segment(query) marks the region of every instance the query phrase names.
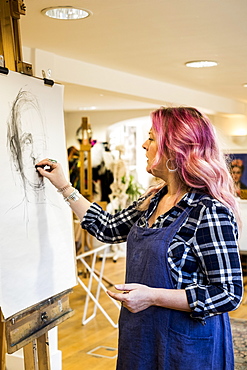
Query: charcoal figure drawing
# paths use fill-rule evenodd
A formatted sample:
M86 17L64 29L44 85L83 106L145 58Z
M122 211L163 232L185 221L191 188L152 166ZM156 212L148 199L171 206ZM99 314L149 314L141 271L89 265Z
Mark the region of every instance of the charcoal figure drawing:
M18 178L17 186L21 185L22 193L22 198L19 204L12 206L12 209L22 204L24 205L25 220L28 221L28 203L34 203L39 204L45 202L45 186L43 178L38 173L35 168L35 164L45 155L46 147L46 140L45 129L40 107L37 99L31 92L20 89L12 105L9 118L7 124L7 146L9 151L12 170L15 179Z

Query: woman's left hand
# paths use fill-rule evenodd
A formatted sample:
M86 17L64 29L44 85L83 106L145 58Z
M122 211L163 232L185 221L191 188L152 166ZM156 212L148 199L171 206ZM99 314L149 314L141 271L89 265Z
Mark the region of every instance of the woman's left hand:
M121 302L123 306L129 310L130 312L135 313L142 311L149 307L153 304L153 289L145 285L132 283L128 284L115 285L115 289L122 292L115 293L111 291L107 291L107 294L114 299Z

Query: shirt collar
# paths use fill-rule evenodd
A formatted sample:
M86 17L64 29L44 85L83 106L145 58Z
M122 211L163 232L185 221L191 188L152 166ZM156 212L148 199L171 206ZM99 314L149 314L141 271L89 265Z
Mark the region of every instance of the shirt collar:
M191 189L190 189L188 193L185 194L185 195L179 203L181 202L182 203L186 206L190 206L195 207L197 206L203 194L204 195L206 196L207 194L197 189L193 188ZM163 196L167 193L167 187L165 186L159 190L151 200L151 204L153 202L155 203Z

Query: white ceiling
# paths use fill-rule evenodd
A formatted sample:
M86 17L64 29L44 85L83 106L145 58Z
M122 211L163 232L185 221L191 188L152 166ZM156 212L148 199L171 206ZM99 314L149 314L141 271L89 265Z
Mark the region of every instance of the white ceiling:
M57 55L159 81L172 84L247 103L247 89L242 86L247 80L247 0L92 0L24 0L27 9L26 15L21 17L21 34L23 46L30 48L39 49L53 53ZM94 106L98 109L137 109L149 108L154 102L147 101L118 93L65 82L65 110L70 111ZM69 5L90 10L93 14L84 20L68 21L53 20L40 13L43 8L59 5ZM216 67L201 69L186 68L184 62L198 59L207 60L215 60L220 64Z

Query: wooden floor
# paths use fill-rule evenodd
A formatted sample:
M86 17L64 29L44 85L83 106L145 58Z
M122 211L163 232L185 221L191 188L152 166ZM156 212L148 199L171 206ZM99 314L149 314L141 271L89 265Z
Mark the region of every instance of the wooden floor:
M70 298L70 303L71 307L74 311L74 315L70 318L58 326L58 347L62 352L62 359L63 370L111 370L115 369L116 365L117 345L118 329L113 327L99 309L95 318L85 325L82 325L82 317L86 294L84 289L79 285L74 288ZM119 258L115 264L111 258L107 258L104 271L105 278L115 284L124 282L125 266L125 258ZM119 309L113 304L108 296L102 291L99 301L102 306L106 311L114 322L117 323L119 313ZM98 347L102 347L97 350L96 354L107 356L110 358L98 357L87 353ZM105 282L106 288L115 289ZM101 264L100 260L95 268L99 269ZM78 271L81 271L82 266L78 265ZM87 278L82 280L87 283ZM93 312L90 310L89 315ZM104 349L105 346L109 349Z
M63 370L114 370L116 366L116 358L112 358L117 354L117 342L118 330L112 326L102 313L98 309L97 317L85 325L81 325L85 298L85 290L79 285L73 289L70 300L71 307L74 311L74 315L63 323L58 326L58 348L62 351L63 365ZM124 282L125 259L121 258L115 263L108 257L105 267L105 277L110 280L115 284ZM106 293L102 292L100 298L100 302L103 307L115 322L117 322L119 311L112 303ZM239 308L230 314L231 317L247 319L247 292L246 290L243 302ZM93 351L94 349L96 354L102 355L108 357L98 357L87 352ZM82 266L78 266L79 272ZM87 282L87 278L82 280Z

